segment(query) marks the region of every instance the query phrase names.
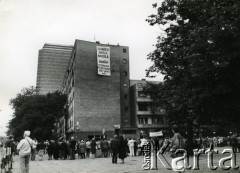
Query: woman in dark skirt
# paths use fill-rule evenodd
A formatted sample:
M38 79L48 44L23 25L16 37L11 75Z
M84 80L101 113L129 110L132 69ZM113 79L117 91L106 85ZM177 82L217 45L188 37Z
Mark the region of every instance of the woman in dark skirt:
M120 158L122 162L120 163L124 163L124 160L127 156L127 149L128 147L127 142L128 141L124 140L123 136L120 136L119 141L120 141L119 150L119 158Z

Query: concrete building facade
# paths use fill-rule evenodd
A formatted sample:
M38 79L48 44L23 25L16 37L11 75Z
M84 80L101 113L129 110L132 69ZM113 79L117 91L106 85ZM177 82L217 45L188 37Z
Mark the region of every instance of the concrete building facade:
M129 93L129 49L127 46L111 45L102 44L98 43L79 40L76 40L74 46L62 84L62 92L68 94L68 102L66 108L67 115L58 124L65 124L65 133L67 134L67 138L71 136L75 136L79 138L85 138L100 137L102 134L112 138L115 133L124 132L124 131L128 133L131 129L131 125ZM108 68L110 75L102 75L98 73L99 65L97 47L110 49L110 68ZM63 129L63 127L59 127L59 129Z
M62 86L63 79L70 57L73 47L73 46L56 45L52 44L45 44L41 50L39 50L38 64L37 75L37 80L36 85L37 93L42 94L44 94L54 92L61 89L61 84Z
M164 110L159 108L158 110L153 109L153 101L150 96L150 95L144 93L143 91L143 87L147 84L147 80L130 80L130 100L131 110L132 126L137 128L136 136L141 137L144 135L148 135L150 131L151 132L163 131L165 133L168 128L168 123L166 119L165 111ZM148 81L149 82L155 83L159 83L160 82Z

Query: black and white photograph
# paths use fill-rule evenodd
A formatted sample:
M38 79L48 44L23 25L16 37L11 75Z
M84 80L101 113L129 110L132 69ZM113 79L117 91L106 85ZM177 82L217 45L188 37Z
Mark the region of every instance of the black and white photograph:
M188 173L239 172L240 160L240 0L70 0L0 0L0 173L160 173Z

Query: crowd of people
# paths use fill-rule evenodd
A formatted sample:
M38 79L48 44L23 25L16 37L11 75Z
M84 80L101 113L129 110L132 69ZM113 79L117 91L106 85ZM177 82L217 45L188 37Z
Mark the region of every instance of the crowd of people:
M0 153L1 169L6 168L11 170L12 157L16 154L20 156L20 165L22 172L28 172L29 160L34 161L37 154L39 161L43 160L43 155L48 155L48 160L70 160L91 158L93 159L103 157L112 157L112 163L116 165L118 158L122 161L119 163L124 163L124 159L129 156L130 157L144 155L143 147L149 139L142 138L137 140L133 138L126 138L123 136L119 136L115 135L113 139L105 139L107 138L99 139L93 138L88 140L82 139L78 140L73 137L69 140L55 140L39 141L30 138L30 131L24 131L24 138L20 142L16 142L13 140L13 136L9 136L4 145L0 141ZM228 146L232 146L234 152L240 152L240 139L235 136L224 138L217 137L207 138L194 138L194 148L208 148L212 145L214 147ZM176 139L168 137L163 138L155 138L154 145L155 143L156 150L158 150L163 146L168 143L172 143ZM172 147L170 144L165 151L170 153ZM186 139L182 138L182 143L186 143ZM175 138L180 137L177 134Z
M114 143L116 139L99 139L93 138L90 140L81 139L79 140L73 138L72 136L70 140L52 140L40 142L35 141L36 149L32 153L31 160L35 160L35 153L39 153L39 160L42 160L44 154L48 154L48 160L56 160L61 159L63 160L68 159L72 160L79 159L91 158L93 159L101 157L108 157L112 156L114 152L113 152L116 147L118 152L120 156L122 153L128 156L136 156L142 154L141 150L143 144L142 140L138 140L131 138L125 138L122 136L120 136L116 145Z
M134 157L132 156L142 155L143 153L142 149L144 144L144 139L138 140L131 138L125 138L122 136L117 136L115 135L113 139L105 139L107 138L99 139L94 138L86 140L82 139L78 140L73 137L69 140L55 140L39 141L30 138L30 131L25 131L23 139L19 142L13 141L13 136L9 136L7 140L4 144L0 141L0 153L1 169L8 167L11 169L10 167L11 160L14 155L19 155L20 161L20 167L23 172L28 172L29 168L29 160L33 161L36 159L36 155L38 155L38 159L41 161L44 155L48 155L48 160L63 160L67 159L70 160L91 158L93 159L103 157L112 157L112 162L113 164L117 163L117 158L121 159L121 163L124 163L124 159L128 156Z

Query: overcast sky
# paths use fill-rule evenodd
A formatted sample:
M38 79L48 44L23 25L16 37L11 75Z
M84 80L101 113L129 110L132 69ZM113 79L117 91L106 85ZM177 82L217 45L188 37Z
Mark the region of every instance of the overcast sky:
M9 100L14 97L20 92L22 88L36 85L37 66L38 56L38 50L42 48L45 43L72 45L74 44L75 39L90 41L94 41L95 34L95 40L105 44L110 43L108 44L129 46L130 56L130 79L140 79L145 78L145 70L150 66L151 62L147 60L147 54L155 48L153 46L156 42L156 37L161 34L161 30L157 26L151 27L145 20L147 16L155 12L151 5L162 0L70 0L0 0L0 111L0 136L6 130L6 126L13 112L9 104ZM156 80L162 80L160 74Z

